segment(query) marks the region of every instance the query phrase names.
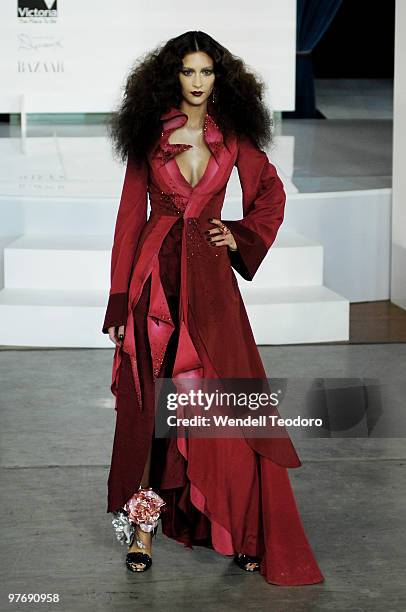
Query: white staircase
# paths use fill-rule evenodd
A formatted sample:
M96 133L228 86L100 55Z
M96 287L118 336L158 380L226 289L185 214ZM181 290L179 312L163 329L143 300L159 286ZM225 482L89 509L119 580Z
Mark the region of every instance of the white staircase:
M323 247L309 240L295 232L281 229L275 241L257 272L254 281L246 281L238 275L238 282L247 310L257 344L286 344L336 341L349 340L349 301L323 285Z
M101 332L109 290L111 235L90 235L42 234L34 233L10 237L4 248L4 287L0 292L0 345L50 347L112 347L111 342ZM349 301L323 286L323 248L294 232L282 229L256 275L255 281L247 282L236 274L257 343L262 344L287 344L347 340L349 331Z

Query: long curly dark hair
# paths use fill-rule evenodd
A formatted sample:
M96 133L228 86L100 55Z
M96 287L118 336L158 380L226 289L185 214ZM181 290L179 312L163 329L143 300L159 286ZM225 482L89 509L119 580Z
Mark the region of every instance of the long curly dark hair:
M231 133L248 136L258 148L266 148L273 142L272 135L273 120L270 112L263 101L264 83L258 76L248 70L243 60L234 55L205 32L199 31L187 31L140 57L130 69L125 85L123 98L118 109L112 114L105 124L113 144L114 152L124 163L129 156L136 161L140 161L152 150L161 134L162 126L159 118L173 106L178 108L182 100L181 85L179 79L179 73L183 68L182 60L186 54L201 51L210 56L213 61L215 80L215 102L210 99L208 103L208 110L221 130L225 139Z

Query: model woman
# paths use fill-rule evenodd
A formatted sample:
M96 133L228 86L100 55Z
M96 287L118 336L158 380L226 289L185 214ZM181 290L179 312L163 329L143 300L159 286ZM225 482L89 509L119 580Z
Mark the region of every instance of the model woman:
M116 426L108 488L108 507L119 542L129 544L126 560L127 569L140 573L152 565L152 540L160 518L163 534L186 546L203 545L233 559L245 571L259 571L268 582L281 585L311 584L324 581L303 529L286 468L302 465L289 437L209 439L155 438L154 390L157 378L266 378L233 269L251 281L276 236L284 215L285 195L282 182L263 149L270 144L272 120L263 100L263 85L240 60L203 31L191 31L174 38L139 61L128 77L123 102L110 123L115 150L127 164L115 230L111 264L111 288L103 329L115 344L111 389L116 398ZM234 165L237 169L242 189L242 219L227 221L220 218L227 184ZM147 220L148 194L152 213Z

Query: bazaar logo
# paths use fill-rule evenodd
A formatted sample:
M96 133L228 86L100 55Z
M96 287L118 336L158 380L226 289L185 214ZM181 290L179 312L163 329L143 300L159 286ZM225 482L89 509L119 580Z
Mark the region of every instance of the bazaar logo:
M18 19L36 19L53 18L57 17L57 0L18 0L17 15Z

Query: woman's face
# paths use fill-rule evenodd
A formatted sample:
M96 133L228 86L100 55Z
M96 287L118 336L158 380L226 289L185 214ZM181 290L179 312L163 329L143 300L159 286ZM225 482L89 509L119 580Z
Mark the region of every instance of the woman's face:
M210 56L203 52L199 51L190 53L184 56L183 61L183 67L179 74L182 91L182 95L185 100L192 105L199 106L207 101L213 89L215 78L213 67L213 61ZM193 92L202 92L201 95L193 95Z

